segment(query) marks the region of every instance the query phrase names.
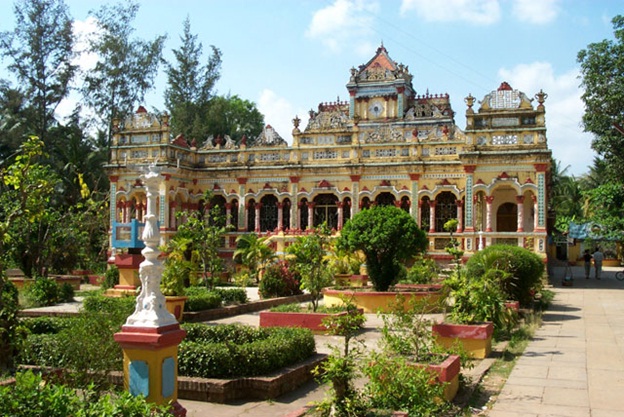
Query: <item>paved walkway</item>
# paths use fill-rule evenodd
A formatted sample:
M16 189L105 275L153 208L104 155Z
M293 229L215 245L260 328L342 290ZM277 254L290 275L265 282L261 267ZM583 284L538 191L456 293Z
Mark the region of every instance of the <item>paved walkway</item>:
M609 417L624 416L624 282L617 281L614 276L620 268L606 268L600 281L593 278L586 280L581 267L574 267L573 272L575 279L572 287L562 287L563 268L556 268L554 282L556 297L552 305L543 315L543 326L538 330L522 356L518 361L494 405L493 409L487 412L487 417Z

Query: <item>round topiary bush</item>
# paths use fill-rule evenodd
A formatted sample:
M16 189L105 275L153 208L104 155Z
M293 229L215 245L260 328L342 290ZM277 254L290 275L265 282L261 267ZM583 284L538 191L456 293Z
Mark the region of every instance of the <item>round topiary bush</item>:
M517 300L523 305L531 304L533 293L541 288L541 281L544 270L544 262L538 255L524 248L510 245L492 245L474 254L466 264L466 271L469 279L478 279L493 271L499 271L503 273L497 273L502 289L510 300Z
M300 283L300 277L290 266L288 262L284 260L269 265L265 269L260 282L258 290L261 297L266 298L284 297L301 294Z

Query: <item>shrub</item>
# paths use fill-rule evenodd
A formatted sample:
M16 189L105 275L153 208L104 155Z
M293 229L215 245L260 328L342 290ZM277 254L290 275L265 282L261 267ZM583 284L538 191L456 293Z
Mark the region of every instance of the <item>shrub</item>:
M59 287L55 280L38 276L31 284L26 287L25 296L29 304L33 306L48 306L56 304L59 300Z
M382 409L399 410L407 410L411 416L434 416L442 414L449 408L449 404L442 400L444 385L430 383L436 377L424 368L416 367L408 363L406 358L399 356L389 356L382 353L372 355L370 365L364 368L364 374L370 379L366 385L365 390L373 407Z
M32 334L54 334L68 327L69 323L67 319L59 317L41 316L42 317L25 318L22 322L23 326Z
M4 415L19 417L35 416L60 417L72 416L81 417L117 416L130 417L143 417L147 416L158 417L172 416L164 407L160 407L146 402L143 397L134 397L126 391L96 397L92 391L88 390L82 392L82 399L77 395L76 391L63 385L47 383L41 376L29 371L16 374L16 381L14 385L0 387L0 409Z
M502 271L507 274L498 274L501 287L508 299L519 301L523 305L528 305L532 302L534 292L541 288L541 281L544 270L544 263L538 255L524 248L508 245L492 245L474 254L466 264L466 271L469 279L478 279L486 274L490 270Z
M0 270L0 285L4 284L0 289L0 371L13 367L13 359L18 352L20 343L22 339L22 335L20 331L20 323L18 317L18 291L14 284L4 277Z
M219 294L225 305L238 304L244 304L249 301L246 290L242 288L224 289L220 288L216 288L215 291Z
M429 258L421 258L416 260L410 269L408 270L407 275L404 280L400 280L401 283L414 284L430 284L438 275L439 269L435 261Z
M134 311L136 304L136 299L130 296L116 297L107 297L101 294L97 294L86 297L83 301L83 310L90 312L106 312L126 317L130 316Z
M202 324L184 324L184 328L187 332L187 337L179 346L179 371L181 375L208 378L223 378L264 375L284 367L301 361L312 355L315 351L314 337L309 330L297 328L272 328L264 329L234 324L228 325L209 326Z
M270 298L290 296L301 294L302 292L300 288L300 278L298 274L290 268L288 261L283 260L276 263L273 263L266 267L258 288L262 298Z
M119 269L114 265L110 265L106 271L104 276L104 280L101 286L102 289L107 289L114 288L114 286L119 284Z
M187 296L188 298L185 303L184 307L184 311L190 312L193 311L200 311L212 309L221 307L222 303L221 296L217 293L213 291L204 291L206 292L192 294Z
M58 294L58 298L59 302L70 302L74 300L74 298L75 292L73 287L68 283L64 283L59 286Z

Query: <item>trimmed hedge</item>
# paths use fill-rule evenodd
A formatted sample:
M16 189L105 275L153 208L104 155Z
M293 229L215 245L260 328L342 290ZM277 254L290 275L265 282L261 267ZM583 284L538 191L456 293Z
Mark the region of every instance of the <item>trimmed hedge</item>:
M121 315L129 316L134 312L136 304L136 298L131 296L117 297L109 297L100 294L94 295L85 298L83 302L83 309L88 312L103 312L107 313L112 312L117 312Z
M220 295L214 292L206 292L193 295L187 295L188 299L186 301L184 306L184 310L189 312L194 311L200 311L212 309L221 307L222 303L222 300Z
M178 362L180 375L207 378L224 378L265 375L308 358L316 352L313 334L309 330L298 328L258 328L236 324L212 326L197 323L182 325L187 332L185 340L180 344Z

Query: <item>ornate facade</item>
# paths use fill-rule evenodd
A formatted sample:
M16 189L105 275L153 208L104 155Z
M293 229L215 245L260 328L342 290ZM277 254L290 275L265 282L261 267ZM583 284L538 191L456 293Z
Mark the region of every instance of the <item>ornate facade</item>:
M144 188L139 180L139 166L155 162L161 169L164 181L159 194L158 209L161 232L165 239L175 233L179 220L175 214L182 210L202 210L211 205L218 205L236 230L226 239L225 248L231 248L237 233L253 232L273 234L278 240L302 233L324 222L337 231L357 212L373 205L393 204L410 213L430 238L430 254L443 256L450 236L442 227L450 218L459 220L455 236L468 254L490 244L507 243L525 247L541 254L546 252L547 177L552 153L547 147L544 102L547 95L540 91L533 100L504 82L480 101L470 95L465 98L467 123L464 131L455 122L448 94L416 94L408 67L393 61L382 45L371 60L357 68L352 68L347 87L350 100L321 103L316 111L311 110L305 131L299 130L300 120L295 116L291 147L269 124L250 147L244 138L238 146L227 137L208 138L203 143L170 137L168 115L158 118L142 109L123 120L115 121L111 160L108 166L111 180L110 193L111 248L137 247L136 234L146 209ZM202 201L206 189L214 194L212 201Z

